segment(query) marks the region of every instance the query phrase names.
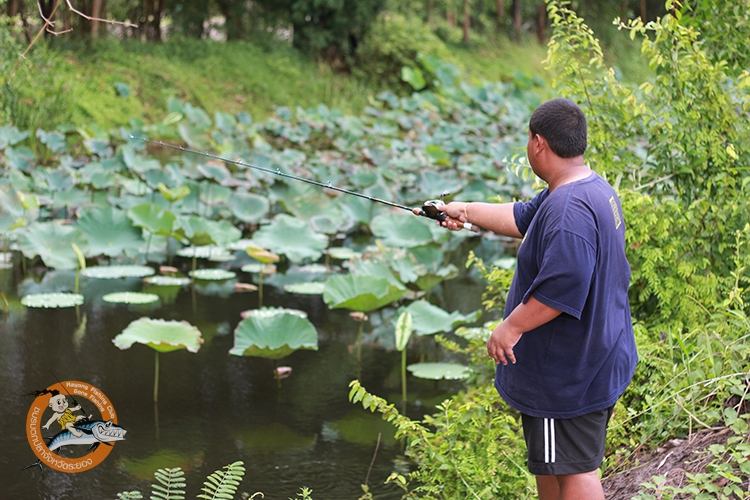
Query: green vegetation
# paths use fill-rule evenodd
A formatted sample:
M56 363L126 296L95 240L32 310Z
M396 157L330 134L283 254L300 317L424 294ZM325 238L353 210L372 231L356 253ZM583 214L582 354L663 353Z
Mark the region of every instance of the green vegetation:
M605 464L605 474L626 470L634 463L636 451L653 449L668 438L692 433L696 429L730 428L729 438L708 448L701 472L691 473L685 484L672 484L659 475L644 485L640 499L684 494L704 498L743 498L750 481L750 449L747 408L750 311L748 304L750 227L747 223L750 151L750 75L746 70L737 75L703 44L694 30L681 22L690 12L682 8L654 23L632 21L621 26L641 41L642 51L656 77L637 86L625 84L607 67L599 44L590 28L563 2L550 1L548 7L554 30L546 59L556 90L582 103L590 122L588 161L618 185L628 225L627 248L633 274L631 299L641 360L633 382L616 407L608 439L611 453ZM380 398L369 393L355 380L349 398L394 423L407 444L406 455L414 460L417 469L405 475L394 473L390 478L405 489L410 497L439 496L447 492L455 498L514 497L531 493L531 481L523 466L523 453L514 413L490 407L497 398L490 388L491 370L476 373L467 390L443 403L436 413L419 422L407 419ZM477 266L489 283L483 301L492 310L503 304L511 271L488 267L473 255L468 264ZM480 366L484 351L483 339L470 338L466 343L442 338L443 346L466 354ZM738 54L745 40L737 39L722 46L722 53ZM734 22L731 18L711 19L713 23ZM630 496L638 492L637 484L630 486ZM509 426L494 423L507 417Z

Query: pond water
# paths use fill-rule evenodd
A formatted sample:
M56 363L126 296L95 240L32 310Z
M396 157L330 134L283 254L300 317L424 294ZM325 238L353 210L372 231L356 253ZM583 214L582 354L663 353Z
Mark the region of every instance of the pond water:
M147 499L154 469L180 466L187 472L187 498L194 498L207 474L231 461L244 460L247 471L240 492L264 492L266 499L288 499L303 485L311 488L315 499L350 499L358 497L372 460L379 431L383 436L368 479L377 499L400 498L399 489L382 484L389 473L403 464L399 459L401 447L381 419L347 401L348 383L358 377L369 390L395 402L400 399L400 353L388 348L388 340L372 330L382 318L372 314L358 348L357 325L345 311L329 311L319 296L290 295L266 285L264 304L305 310L319 333L319 351L298 351L278 363L293 367L293 374L278 385L272 374L274 363L267 359L235 357L228 354L241 311L257 307L257 294L226 293L220 286L182 289L175 297L164 296L157 309L103 303L101 295L113 291L143 289L139 279L106 280L82 279L81 286L87 303L76 309L46 310L12 307L9 314L0 314L0 385L3 452L0 456L3 498L88 499L114 498L118 491L139 489ZM26 441L24 430L25 416L33 397L28 395L59 380L83 380L101 388L114 403L121 425L129 432L100 466L90 472L68 475L37 467L22 470L36 460ZM122 352L114 346L111 339L132 321L142 316L185 320L200 328L206 340L198 353L178 351L160 355L160 387L158 407L152 403L154 352L140 343ZM0 291L12 299L30 292L72 288L73 273L47 271L24 279L17 265L14 270L0 270ZM471 311L480 307L481 284L464 275L440 285L430 293L431 301L449 310ZM435 404L461 387L460 383L423 381L409 376L409 416L418 417L432 410ZM409 349L409 362L443 357L430 338L419 338Z

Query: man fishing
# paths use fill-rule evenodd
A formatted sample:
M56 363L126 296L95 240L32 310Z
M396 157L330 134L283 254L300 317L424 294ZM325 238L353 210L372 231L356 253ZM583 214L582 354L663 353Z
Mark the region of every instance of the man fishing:
M452 202L440 208L448 217L439 224L456 231L470 224L509 237L524 238L518 252L515 274L507 298L503 321L494 329L487 343L488 355L497 363L495 386L505 402L522 413L522 425L528 453L528 468L535 476L541 500L604 499L598 469L603 459L607 426L614 404L631 380L637 358L628 300L630 270L625 253L625 225L620 202L613 188L583 161L588 138L585 116L576 104L562 98L543 103L533 113L529 123L527 156L534 173L548 185L528 202L502 203Z

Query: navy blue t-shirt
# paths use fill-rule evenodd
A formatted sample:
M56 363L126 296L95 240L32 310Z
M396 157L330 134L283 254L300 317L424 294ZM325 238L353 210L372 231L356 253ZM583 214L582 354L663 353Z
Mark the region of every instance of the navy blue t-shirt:
M531 297L562 312L557 318L535 329L524 333L514 349L517 364L497 365L495 385L500 394L511 406L528 415L549 418L570 418L611 407L630 382L637 362L637 355L628 300L630 269L625 253L625 225L619 200L613 188L595 172L586 178L560 186L550 193L546 188L529 201L516 203L513 208L516 224L524 239L518 251L517 267L507 299L504 317Z

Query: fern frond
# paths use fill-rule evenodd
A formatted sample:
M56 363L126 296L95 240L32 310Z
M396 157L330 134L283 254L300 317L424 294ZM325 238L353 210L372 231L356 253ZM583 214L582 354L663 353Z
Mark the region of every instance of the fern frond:
M176 468L171 468L159 469L154 472L154 476L157 482L151 484L151 493L150 500L185 500L185 490L186 484L184 471L179 467Z
M196 497L203 500L230 500L234 498L241 481L244 477L245 471L244 463L241 460L227 465L215 471L208 476L201 490L203 492Z

